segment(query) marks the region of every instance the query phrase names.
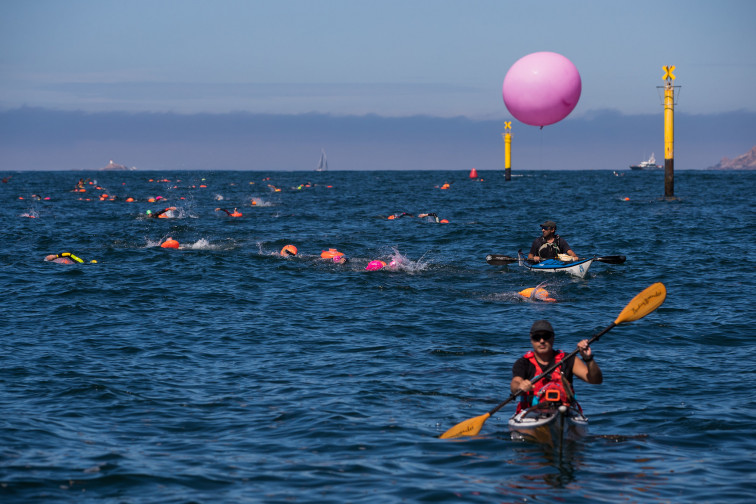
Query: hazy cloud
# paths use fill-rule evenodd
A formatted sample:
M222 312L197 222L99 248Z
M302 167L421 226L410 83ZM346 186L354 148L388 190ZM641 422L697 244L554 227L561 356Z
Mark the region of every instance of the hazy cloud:
M310 170L315 168L321 147L327 150L331 169L355 170L380 169L416 169L503 170L503 121L428 117L337 116L321 114L275 115L244 113L210 114L140 113L87 113L24 107L0 112L0 166L1 170L68 169L97 169L111 160L140 169L209 169ZM658 161L663 159L663 114L627 115L603 109L541 129L513 122L513 169L625 169L655 153ZM679 169L704 169L717 163L723 156L734 157L756 146L756 113L736 112L714 115L675 114L675 164Z

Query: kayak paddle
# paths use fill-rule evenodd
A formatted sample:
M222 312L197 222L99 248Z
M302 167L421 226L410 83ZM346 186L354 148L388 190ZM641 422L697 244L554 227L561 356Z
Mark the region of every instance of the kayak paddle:
M594 257L594 260L597 261L606 263L611 264L623 264L626 260L626 256L622 255L609 255L611 256Z
M510 264L518 261L518 258L499 254L490 254L486 256L486 262L491 265L497 266ZM592 258L596 261L610 264L623 264L626 260L626 256L622 255L612 255L608 256L601 256ZM524 259L528 261L530 260Z
M508 256L499 254L490 254L486 256L486 261L488 264L497 266L500 265L505 265L513 263L518 261L518 258Z
M599 333L593 336L588 342L589 346L614 327L620 324L634 321L644 317L658 308L666 298L666 289L663 284L658 282L651 285L635 296L614 321ZM514 392L504 401L487 413L466 420L454 426L441 435L440 439L445 439L466 436L474 436L478 434L486 420L504 406L519 396L521 391ZM577 349L564 357L561 361L550 366L541 374L532 379L530 383L535 383L549 375L558 367L576 355L580 351Z

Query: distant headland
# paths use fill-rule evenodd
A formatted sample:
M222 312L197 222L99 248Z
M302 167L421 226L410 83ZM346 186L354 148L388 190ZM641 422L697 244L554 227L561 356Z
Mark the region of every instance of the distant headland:
M756 145L750 151L733 159L725 157L716 165L709 167L712 170L756 170Z
M134 167L129 168L123 165L115 163L113 160L110 160L109 164L106 166L100 169L100 171L132 171L137 169Z

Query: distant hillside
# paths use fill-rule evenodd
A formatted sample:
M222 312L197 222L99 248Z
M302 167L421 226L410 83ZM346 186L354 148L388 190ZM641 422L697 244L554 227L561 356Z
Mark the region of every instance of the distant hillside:
M100 171L122 171L133 170L136 168L129 168L123 165L117 164L116 162L115 164L113 160L110 160L109 164L106 166L100 169Z
M756 169L756 145L750 151L733 159L725 157L716 165L709 168L709 169L722 170L752 170Z

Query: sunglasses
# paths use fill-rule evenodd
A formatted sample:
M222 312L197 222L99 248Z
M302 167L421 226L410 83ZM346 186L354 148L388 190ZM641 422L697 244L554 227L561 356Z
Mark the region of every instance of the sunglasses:
M553 334L543 333L539 333L531 335L531 340L535 342L542 341L540 340L546 341L550 340L553 336Z
M544 230L551 230L556 228L541 226L541 229Z

